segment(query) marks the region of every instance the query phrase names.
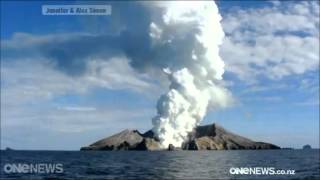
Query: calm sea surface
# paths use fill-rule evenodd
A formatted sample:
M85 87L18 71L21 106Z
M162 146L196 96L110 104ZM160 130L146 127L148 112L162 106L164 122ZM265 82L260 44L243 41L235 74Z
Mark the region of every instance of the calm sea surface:
M238 150L233 151L162 151L154 152L138 151L98 152L88 151L84 152L76 151L1 151L1 179L99 179L197 179L320 179L319 170L320 166L319 161L319 150ZM63 165L63 173L56 174L18 173L6 173L4 169L5 165L19 164L31 164L48 163L52 164L59 163ZM272 167L276 169L289 170L295 170L295 175L234 175L230 173L230 168L242 168L265 167Z

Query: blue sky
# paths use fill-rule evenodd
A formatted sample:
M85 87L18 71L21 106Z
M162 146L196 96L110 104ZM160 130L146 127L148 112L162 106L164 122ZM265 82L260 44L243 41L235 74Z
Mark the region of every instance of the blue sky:
M1 94L1 148L8 147L19 149L62 149L75 150L98 139L117 132L126 128L137 129L143 132L152 127L151 120L156 114L155 104L159 96L167 91L168 83L162 75L148 71L148 67L140 67L136 64L130 64L126 58L113 58L107 61L93 61L87 66L85 57L108 57L115 53L109 45L104 44L102 40L109 40L105 34L118 33L123 25L130 25L133 33L147 22L148 18L140 19L130 12L122 12L121 8L141 8L133 3L129 5L112 4L114 15L102 17L56 16L42 16L41 11L42 4L71 4L75 2L34 1L30 2L16 1L1 1ZM290 1L281 2L251 1L219 1L218 6L223 19L222 24L227 36L220 50L221 57L226 63L224 78L225 85L232 93L236 103L225 109L210 110L201 124L216 122L231 131L257 141L266 141L285 147L301 148L305 143L319 148L319 3L315 1L304 1L300 2ZM60 47L69 49L63 54L51 53ZM124 45L116 39L114 46ZM61 56L63 61L55 60ZM81 0L81 4L90 4ZM67 57L73 61L66 61Z

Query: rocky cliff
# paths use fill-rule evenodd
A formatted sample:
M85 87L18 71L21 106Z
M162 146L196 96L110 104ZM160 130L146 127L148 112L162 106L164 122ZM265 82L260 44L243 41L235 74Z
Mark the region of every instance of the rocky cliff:
M232 133L219 126L215 124L210 124L212 125L198 126L193 132L189 133L188 140L184 143L183 143L181 148L176 148L172 146L168 147L169 150L177 149L188 150L226 150L249 149L280 149L280 147L272 144L261 142L256 142L251 140ZM121 132L100 140L86 147L82 147L81 150L152 150L161 150L160 145L158 139L154 135L152 131L150 130L143 134L136 130L128 130L128 129Z

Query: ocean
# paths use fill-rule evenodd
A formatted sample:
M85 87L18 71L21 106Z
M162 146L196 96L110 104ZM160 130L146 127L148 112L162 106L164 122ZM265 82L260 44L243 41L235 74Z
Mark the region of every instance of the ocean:
M157 151L153 152L143 151L1 151L1 179L320 179L319 150L234 150L230 151ZM61 164L63 172L44 173L39 170L39 164L46 165L50 164L54 165ZM26 168L24 172L18 171L17 167L22 167ZM276 175L270 172L283 173L291 173L286 175L282 174ZM261 173L264 169L268 169L268 175ZM33 172L29 172L33 164Z

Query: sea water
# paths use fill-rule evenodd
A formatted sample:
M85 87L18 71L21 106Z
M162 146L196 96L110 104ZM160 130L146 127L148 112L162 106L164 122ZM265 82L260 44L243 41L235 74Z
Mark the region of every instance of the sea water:
M229 151L157 151L153 152L143 151L1 151L1 179L46 179L50 178L57 179L112 179L116 178L121 179L320 179L319 150L233 150ZM20 164L24 165L51 164L61 164L64 172L46 173L38 173L32 172L22 173L12 172L12 165ZM244 170L246 168L274 168L274 170L293 170L294 174L281 175L257 174L235 174L235 171L240 169Z

